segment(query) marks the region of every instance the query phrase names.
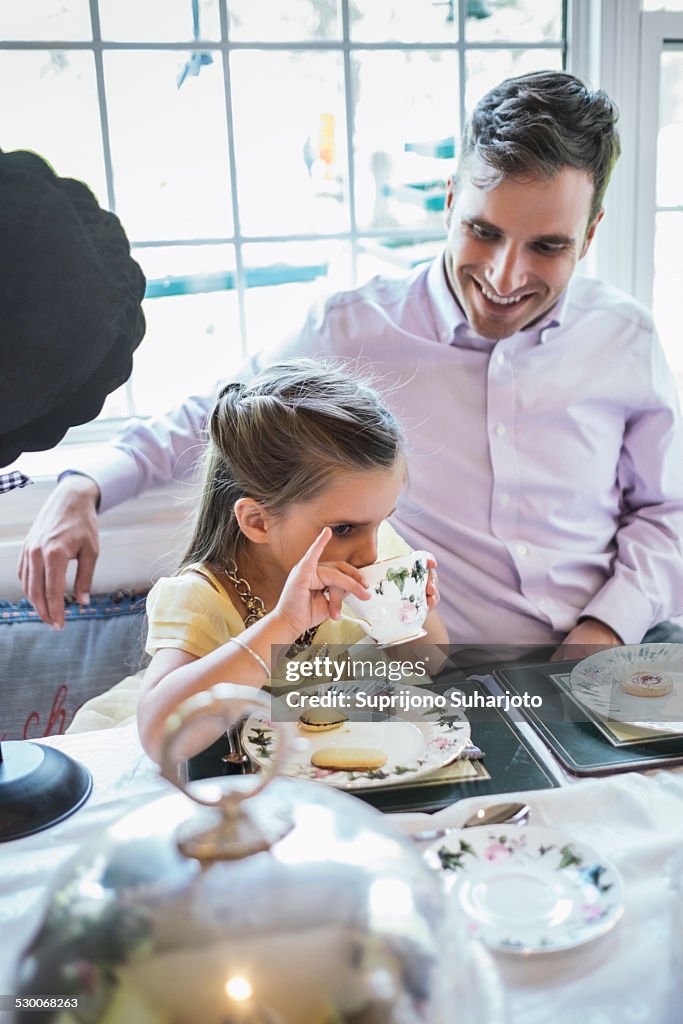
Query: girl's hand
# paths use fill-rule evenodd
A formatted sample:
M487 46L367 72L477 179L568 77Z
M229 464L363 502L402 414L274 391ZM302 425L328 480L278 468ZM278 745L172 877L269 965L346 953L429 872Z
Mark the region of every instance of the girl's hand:
M275 610L291 624L295 637L320 623L329 617L336 620L340 618L342 601L348 592L364 601L370 596L361 572L347 562L320 563L320 558L332 535L331 528L325 527L304 556L290 572Z
M426 591L427 604L430 611L436 608L440 600L440 596L438 586L438 578L436 570L437 566L436 559L430 555L427 562L428 572Z

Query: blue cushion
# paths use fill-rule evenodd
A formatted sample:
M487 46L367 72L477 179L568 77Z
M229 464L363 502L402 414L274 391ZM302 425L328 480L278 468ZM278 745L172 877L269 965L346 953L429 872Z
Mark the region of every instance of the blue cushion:
M26 599L16 603L0 600L0 739L27 739L63 733L82 704L137 670L143 662L146 631L145 604L146 592L119 591L112 594L92 596L90 606L82 607L72 602L65 608L65 628L59 632L44 624Z

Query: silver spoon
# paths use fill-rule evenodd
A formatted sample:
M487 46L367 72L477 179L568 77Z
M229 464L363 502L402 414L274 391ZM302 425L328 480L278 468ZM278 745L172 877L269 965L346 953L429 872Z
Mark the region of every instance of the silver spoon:
M243 774L251 772L251 759L244 749L241 735L244 719L242 719L232 725L226 730L226 734L228 745L228 753L221 757L221 761L230 767L234 773Z
M412 839L419 842L436 840L464 828L479 826L487 826L497 824L522 824L526 822L530 813L530 806L525 804L512 802L495 804L480 809L468 817L462 826L419 831L413 834Z

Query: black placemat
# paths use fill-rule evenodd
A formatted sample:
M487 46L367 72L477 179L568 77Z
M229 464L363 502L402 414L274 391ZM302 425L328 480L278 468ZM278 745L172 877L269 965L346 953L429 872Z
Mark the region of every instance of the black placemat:
M423 811L435 812L464 798L521 791L554 788L560 785L521 734L516 724L498 708L465 708L464 712L471 723L472 741L486 753L484 762L489 778L467 780L441 785L427 784L403 785L382 790L359 791L354 795L385 812ZM458 677L454 683L466 696L477 692L485 698L489 693L482 684L474 680L463 681ZM447 681L442 678L434 688L441 693Z
M671 766L683 762L683 736L671 736L642 743L635 743L615 748L589 719L587 712L553 680L551 676L570 672L578 662L571 661L497 669L493 673L495 679L506 689L515 694L541 697L543 702L539 709L525 708L521 712L548 745L564 768L572 774L583 776L602 775L639 769Z
M472 739L485 753L485 768L489 778L478 778L436 785L427 778L421 783L356 792L352 794L385 812L416 811L434 812L467 797L552 788L556 787L558 783L520 733L517 725L497 708L465 708L465 713L471 724ZM227 750L225 738L221 738L206 750L192 758L188 763L188 776L191 780L230 774L230 769L222 759ZM489 694L481 683L471 679L463 682L459 675L454 681L457 688L466 694L478 693L485 699ZM448 679L441 677L434 689L442 693L449 685Z

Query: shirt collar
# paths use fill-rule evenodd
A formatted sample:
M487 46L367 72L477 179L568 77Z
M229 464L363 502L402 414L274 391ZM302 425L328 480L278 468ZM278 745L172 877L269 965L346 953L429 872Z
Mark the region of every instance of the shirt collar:
M427 272L427 289L433 308L438 340L449 345L455 340L456 332L460 326L468 327L468 321L451 291L447 281L445 266L445 249L442 254L434 259Z
M445 264L446 250L431 263L427 275L427 287L433 308L438 340L451 345L459 336L476 337L463 311L448 286ZM542 320L527 330L537 343L544 343L552 338L547 332L563 325L566 310L568 289L564 290L555 304Z

